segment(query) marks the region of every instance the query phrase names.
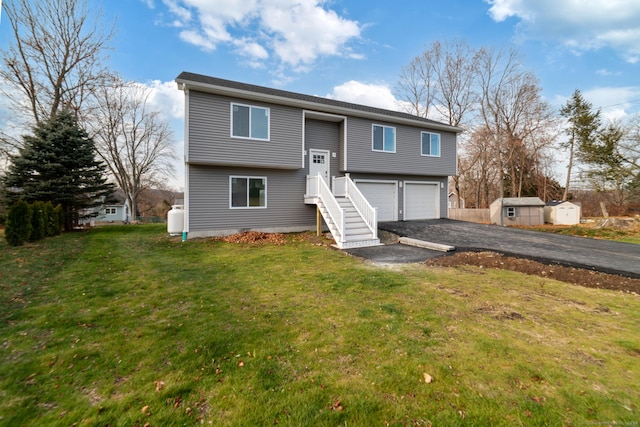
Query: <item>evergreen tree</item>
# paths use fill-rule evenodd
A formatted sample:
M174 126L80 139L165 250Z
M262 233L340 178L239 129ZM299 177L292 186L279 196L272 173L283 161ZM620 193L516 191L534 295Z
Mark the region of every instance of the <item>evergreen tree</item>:
M69 111L60 111L49 122L38 124L33 131L33 135L23 136L24 144L18 155L12 158L11 164L4 179L4 189L7 202L11 204L20 198L30 202L37 201L50 201L55 205L60 204L65 221L64 226L65 230L70 230L77 226L80 219L97 215L95 207L100 206L113 190L113 185L106 182L106 167L104 163L96 159L94 143L85 130L80 128L76 119Z
M592 104L585 100L580 91L576 89L573 95L562 108L560 113L568 122L566 132L569 137L568 141L564 145L569 151L567 178L563 196L563 200L567 200L568 196L572 169L575 156L583 157L583 155L595 141L600 124L600 111L592 111Z
M45 237L45 217L44 202L40 201L35 201L31 206L32 213L31 218L31 222L32 226L31 231L29 238L29 242L35 242L41 240Z

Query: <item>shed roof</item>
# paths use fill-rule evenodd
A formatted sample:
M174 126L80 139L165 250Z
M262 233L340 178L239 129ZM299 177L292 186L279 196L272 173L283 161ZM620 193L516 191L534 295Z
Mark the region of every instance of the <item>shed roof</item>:
M493 203L501 203L503 207L510 207L533 206L544 206L545 204L540 198L536 197L522 197L518 198L500 198L496 199Z
M175 79L181 89L190 88L202 91L263 101L295 106L302 108L310 108L323 112L339 114L349 114L401 122L408 122L412 124L455 133L461 133L463 129L443 123L406 113L357 104L321 97L308 95L228 80L187 72L183 72Z
M564 201L554 200L552 201L548 201L546 204L546 206L550 206L552 207L557 206L563 204L568 204L576 206L578 206L578 204L570 202L571 201Z

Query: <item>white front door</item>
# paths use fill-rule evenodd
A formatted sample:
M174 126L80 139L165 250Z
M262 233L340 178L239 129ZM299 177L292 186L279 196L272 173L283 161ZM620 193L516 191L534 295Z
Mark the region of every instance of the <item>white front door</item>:
M326 150L309 149L309 176L315 176L320 174L327 184L330 185L329 179L330 169L330 152Z

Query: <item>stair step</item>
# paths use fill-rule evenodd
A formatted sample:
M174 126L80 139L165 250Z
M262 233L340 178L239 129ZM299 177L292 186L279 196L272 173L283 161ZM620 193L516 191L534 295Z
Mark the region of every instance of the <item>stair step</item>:
M341 210L342 208L344 215L344 242L335 244L341 249L350 248L372 246L380 245L379 239L373 237L373 233L349 199L344 197L337 197L336 200ZM339 238L339 231L328 213L328 209L319 201L317 205L327 226L338 242Z

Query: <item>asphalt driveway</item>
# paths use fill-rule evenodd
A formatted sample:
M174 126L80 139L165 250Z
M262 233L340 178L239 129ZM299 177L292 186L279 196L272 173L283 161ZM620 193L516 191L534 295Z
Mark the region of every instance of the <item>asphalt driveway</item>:
M408 237L429 242L455 246L457 251L492 251L513 256L529 258L541 262L588 269L632 277L640 278L640 245L616 242L517 229L505 227L444 219L431 220L379 223L379 229L391 232L401 237ZM419 262L431 257L445 255L434 251L416 248L408 249L403 245L395 244L371 248L365 248L348 251L354 255L373 259L379 262Z

